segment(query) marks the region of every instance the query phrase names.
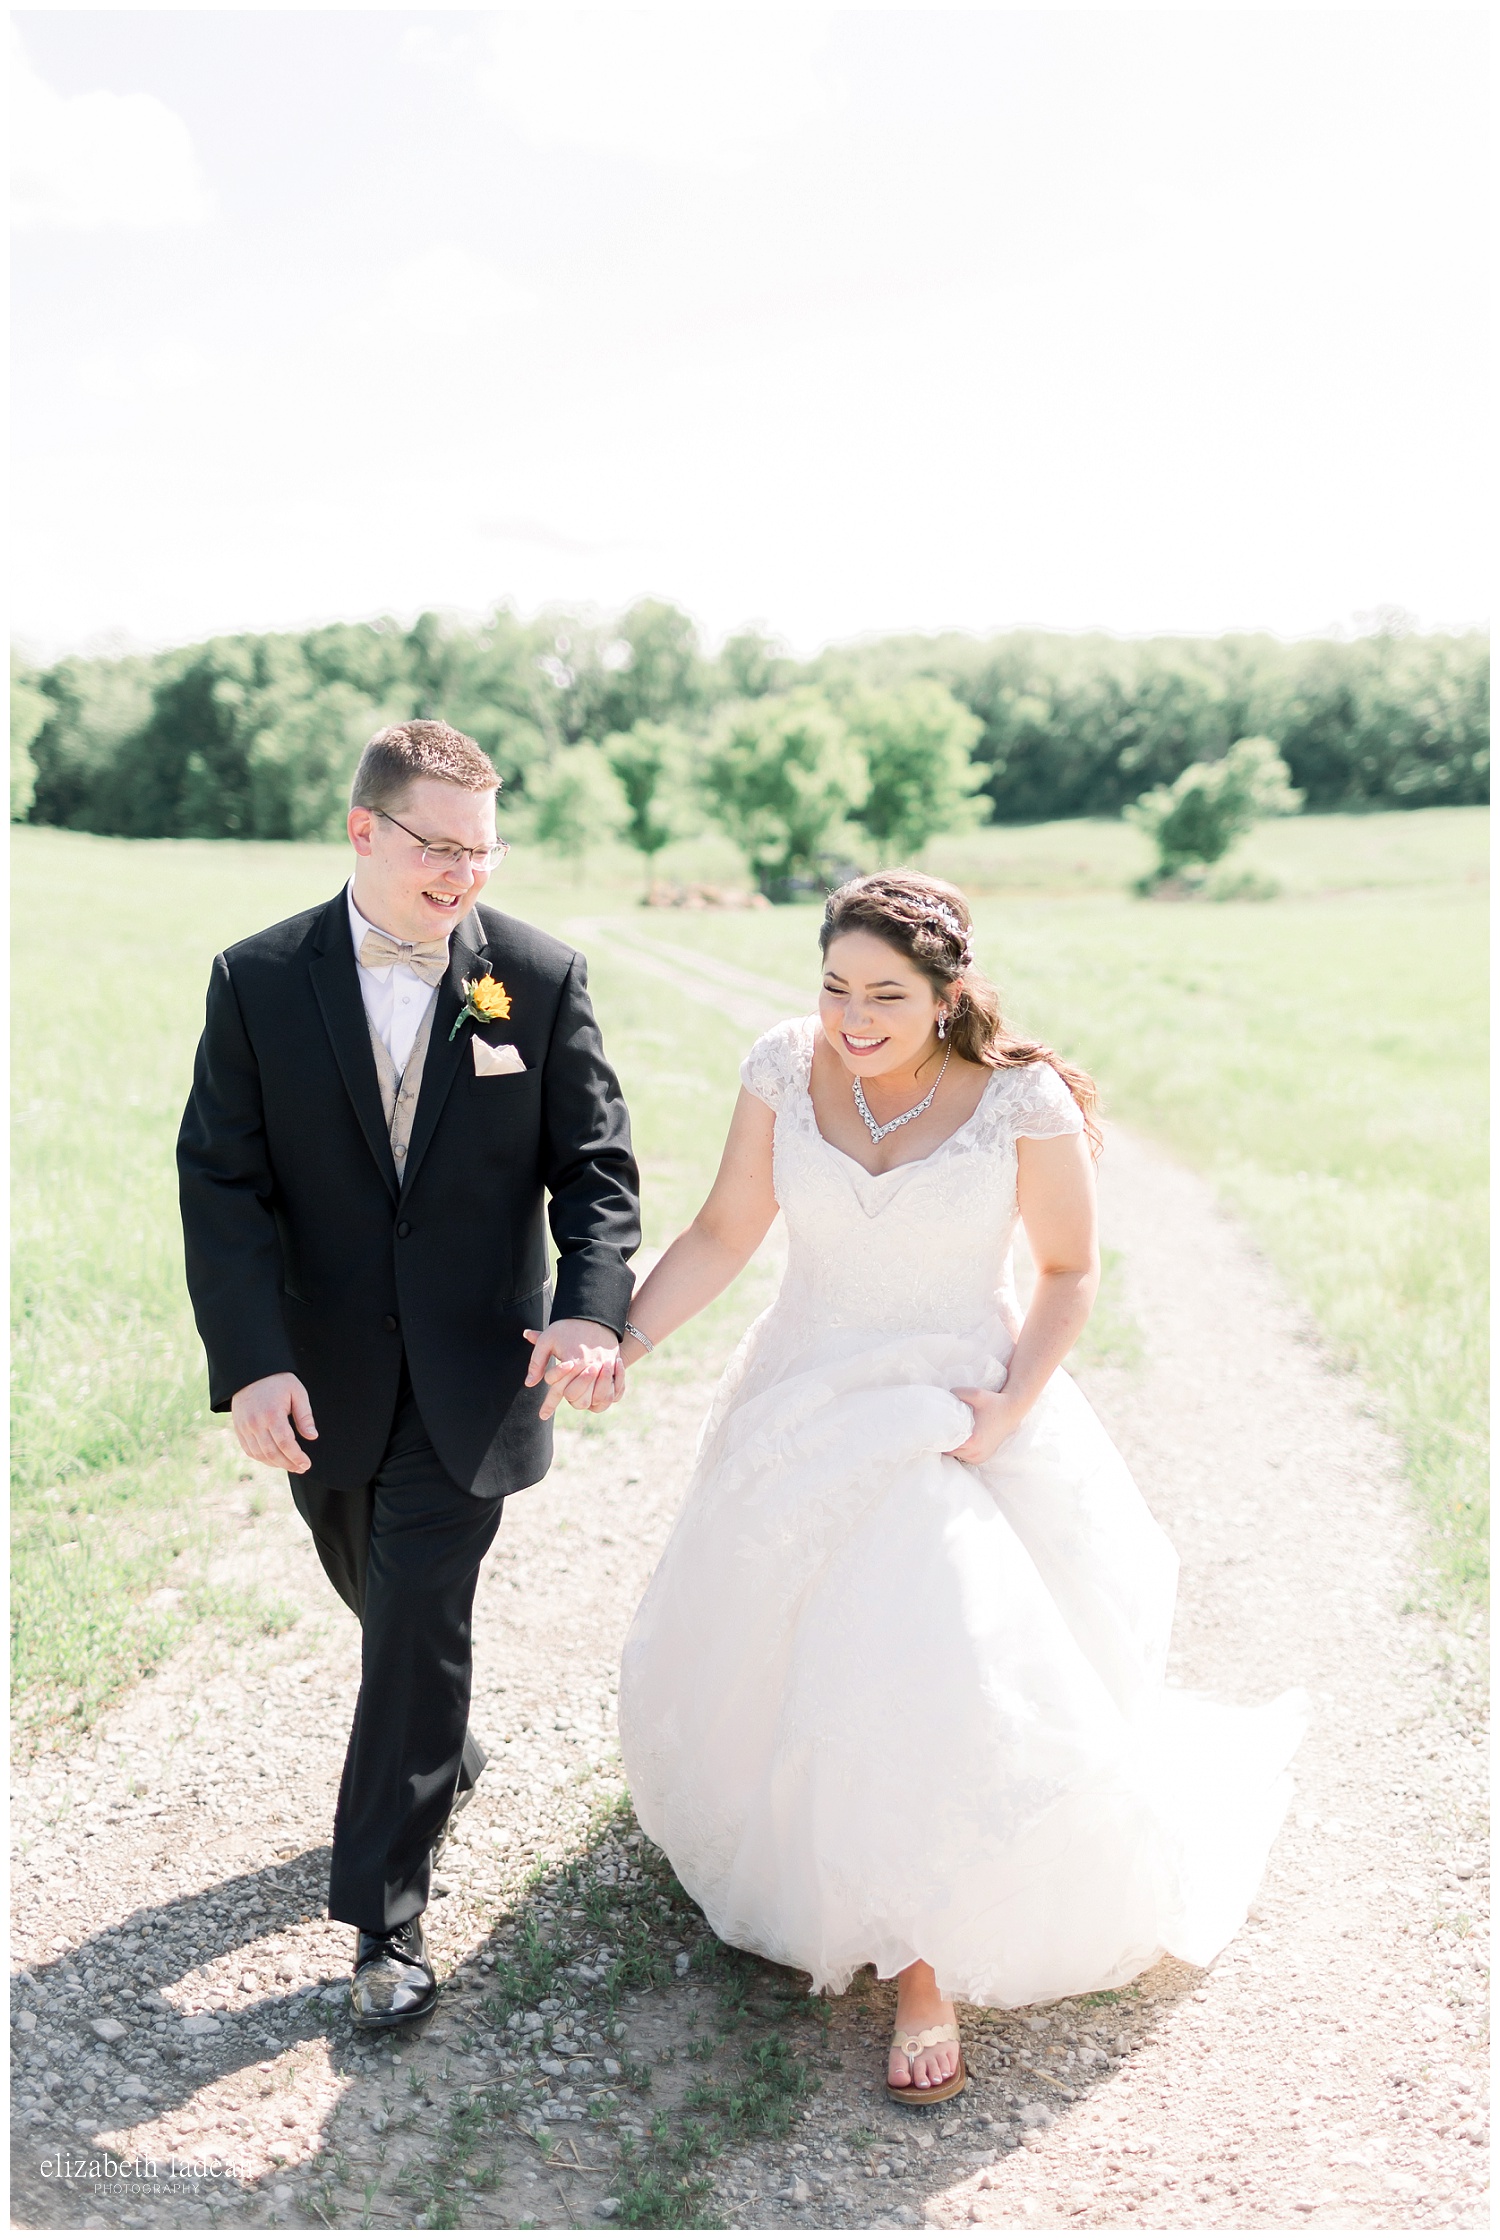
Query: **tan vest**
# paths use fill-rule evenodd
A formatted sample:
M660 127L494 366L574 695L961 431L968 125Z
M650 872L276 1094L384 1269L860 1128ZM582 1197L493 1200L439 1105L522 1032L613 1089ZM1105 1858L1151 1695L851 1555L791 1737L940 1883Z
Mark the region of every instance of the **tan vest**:
M398 1075L392 1056L371 1022L369 1029L383 1108L398 1180L404 1180L404 1171L433 1019L438 1008L435 989L415 1038L404 1071Z

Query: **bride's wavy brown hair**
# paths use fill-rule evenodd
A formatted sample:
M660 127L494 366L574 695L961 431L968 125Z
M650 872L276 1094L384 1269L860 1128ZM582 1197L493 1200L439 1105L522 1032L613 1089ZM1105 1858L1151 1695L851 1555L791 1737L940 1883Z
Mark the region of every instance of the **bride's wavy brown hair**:
M937 996L945 998L955 979L962 984L951 1008L948 1039L961 1058L994 1068L1016 1068L1039 1062L1049 1065L1063 1081L1082 1114L1085 1132L1096 1156L1103 1143L1097 1119L1098 1091L1092 1078L1043 1044L1017 1036L1004 1022L998 993L974 964L971 909L961 891L950 883L915 872L899 870L869 874L847 882L828 897L818 940L824 957L832 941L851 931L864 931L887 943L925 975Z

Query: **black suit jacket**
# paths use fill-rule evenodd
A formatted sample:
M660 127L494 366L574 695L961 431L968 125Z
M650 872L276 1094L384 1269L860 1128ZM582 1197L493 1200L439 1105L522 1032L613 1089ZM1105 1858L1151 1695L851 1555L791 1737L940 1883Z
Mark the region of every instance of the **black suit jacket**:
M319 1436L306 1447L320 1482L352 1490L375 1475L393 1418L403 1348L423 1422L446 1469L475 1495L495 1496L538 1481L551 1463L551 1426L538 1420L539 1391L525 1391L526 1328L576 1315L621 1331L634 1284L627 1260L639 1244L638 1183L625 1106L588 1001L583 957L528 924L476 905L453 933L448 974L439 987L403 1181L398 1185L357 973L344 891L330 902L238 943L216 958L178 1156L188 1286L208 1359L212 1408L226 1411L236 1391L267 1374L293 1369L308 1388ZM511 997L509 1021L452 1028L462 1006L461 982L489 969ZM516 1044L525 1072L477 1076L469 1044L475 1037ZM543 1195L559 1259L551 1298Z

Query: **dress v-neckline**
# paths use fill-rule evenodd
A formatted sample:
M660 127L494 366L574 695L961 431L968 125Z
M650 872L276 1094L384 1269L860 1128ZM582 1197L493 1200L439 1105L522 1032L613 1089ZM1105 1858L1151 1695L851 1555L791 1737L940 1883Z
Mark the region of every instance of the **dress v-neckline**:
M816 1026L814 1022L814 1031L808 1042L801 1086L813 1131L821 1144L870 1182L884 1182L893 1176L926 1166L951 1147L962 1134L979 1118L992 1091L999 1069L992 1068L972 1112L927 1153L909 1160L899 1161L882 1171L867 1168L849 1152L826 1137L820 1127L811 1093L811 1069L816 1046Z

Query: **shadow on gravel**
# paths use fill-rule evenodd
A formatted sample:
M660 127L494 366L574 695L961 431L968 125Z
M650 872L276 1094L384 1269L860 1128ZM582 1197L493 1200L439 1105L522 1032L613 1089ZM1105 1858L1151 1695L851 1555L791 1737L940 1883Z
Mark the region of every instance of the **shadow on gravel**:
M230 2009L179 2010L170 1997L172 1986L197 1969L322 1915L329 1855L326 1846L160 1906L142 1907L113 1928L13 1978L13 2008L37 2014L35 2030L13 2029L13 2048L46 2047L46 2065L13 2066L12 2210L23 2223L52 2224L67 2195L74 2195L79 2215L106 2213L112 2222L186 2221L180 2211L215 2191L189 2156L157 2158L154 2171L112 2175L105 2165L122 2157L101 2142L148 2119L166 2122L206 2086L327 2033L328 1998L346 1996L333 1985L273 1994ZM25 2105L23 2074L37 2078L46 2097L41 2107Z
M866 1973L837 2001L810 1998L805 1978L720 1944L622 1804L601 1816L586 1846L556 1867L541 1866L484 1940L452 1970L431 2020L390 2034L355 2032L348 2018L346 1968L317 1984L190 2016L173 2008L171 1988L193 1970L323 1915L328 1855L322 1848L151 1910L17 1978L17 2007L39 2019L16 2036L13 2216L20 2227L265 2225L675 2228L741 2222L753 2227L920 2225L931 2196L1020 2150L1151 2037L1157 2017L1199 1978L1162 1967L1128 1990L1018 2014L961 2010L972 2086L960 2100L917 2111L887 2101L880 2083L895 1993ZM194 2098L233 2078L260 2142L252 2178L228 2118L148 2165L108 2142L146 2122L170 2136ZM317 2048L321 2100L298 2118L297 2055ZM289 2117L292 2132L279 2164L265 2171L265 2133Z

